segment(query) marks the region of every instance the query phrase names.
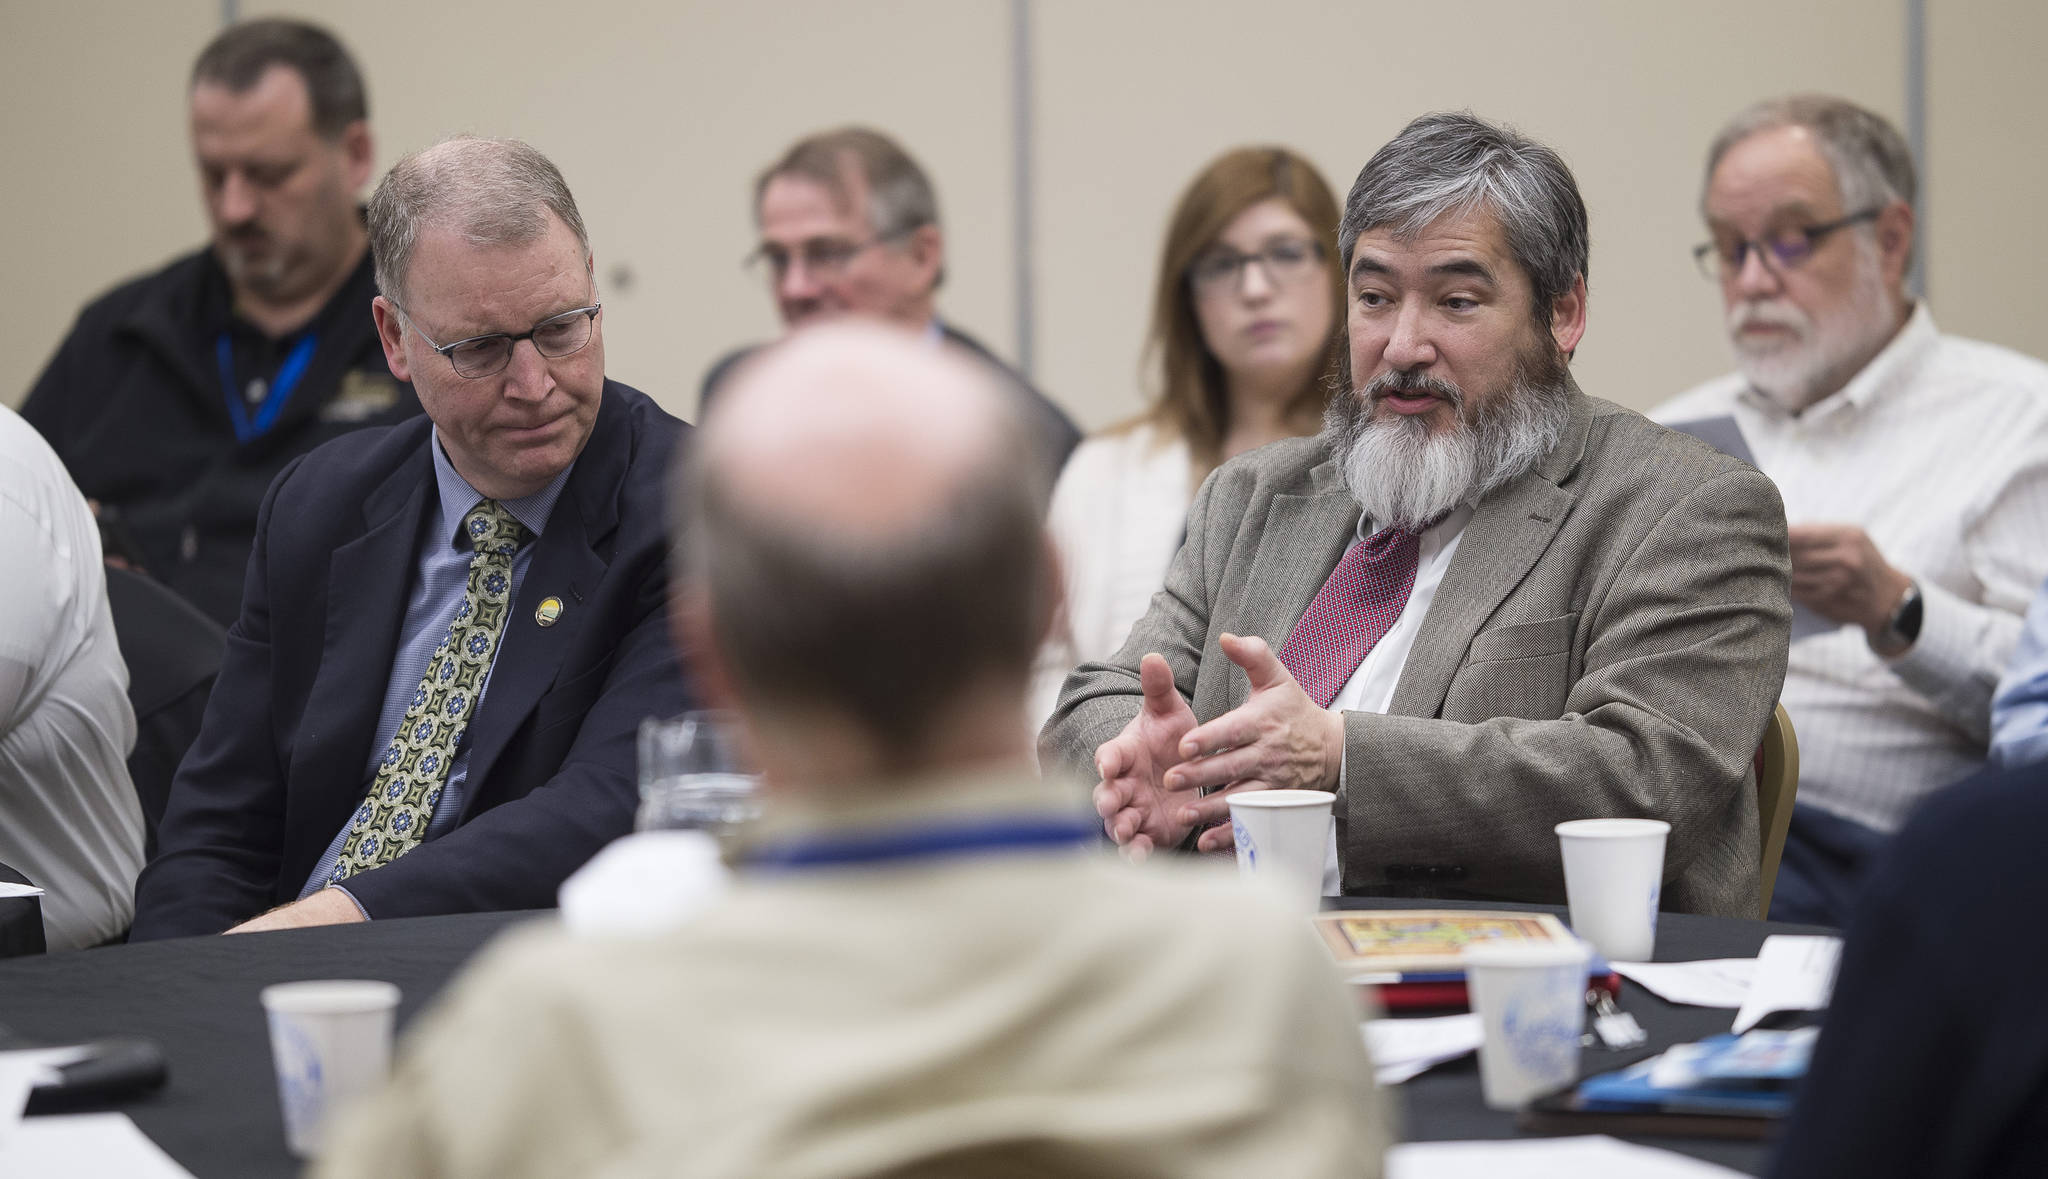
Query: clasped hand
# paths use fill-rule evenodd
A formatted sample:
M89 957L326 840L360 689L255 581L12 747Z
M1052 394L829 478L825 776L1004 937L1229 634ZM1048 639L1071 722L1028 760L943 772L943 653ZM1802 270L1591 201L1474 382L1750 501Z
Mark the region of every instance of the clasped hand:
M1344 729L1341 717L1314 704L1263 639L1225 634L1219 638L1223 653L1247 673L1251 690L1245 704L1201 726L1176 687L1167 661L1157 653L1144 656L1139 668L1143 699L1139 712L1118 736L1098 747L1095 758L1099 779L1093 798L1108 834L1138 860L1155 848L1178 846L1192 829L1206 827L1196 845L1202 851L1225 851L1234 845L1228 818L1228 795L1246 790L1288 788L1335 789L1342 765Z

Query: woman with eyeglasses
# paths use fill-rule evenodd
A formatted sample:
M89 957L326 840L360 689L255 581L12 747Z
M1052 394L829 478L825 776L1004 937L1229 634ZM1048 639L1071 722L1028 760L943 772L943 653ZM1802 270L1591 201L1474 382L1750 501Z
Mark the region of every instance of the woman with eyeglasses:
M1318 431L1327 394L1343 294L1334 242L1340 209L1327 183L1305 158L1281 147L1235 149L1213 160L1187 187L1174 211L1160 260L1146 354L1155 396L1143 415L1086 439L1067 461L1055 489L1048 523L1064 559L1065 613L1040 654L1035 703L1039 721L1051 715L1063 677L1074 665L1112 654L1144 613L1184 536L1186 511L1200 482L1223 461L1269 442Z

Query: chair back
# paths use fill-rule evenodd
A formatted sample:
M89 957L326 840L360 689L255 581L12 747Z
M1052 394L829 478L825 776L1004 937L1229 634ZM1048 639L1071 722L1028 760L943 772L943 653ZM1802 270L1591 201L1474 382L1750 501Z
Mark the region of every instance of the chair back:
M127 762L145 821L145 855L154 859L156 834L176 769L197 735L207 701L224 654L225 632L216 622L162 584L142 574L111 566L106 569L109 604L117 642L130 674L129 698L137 719L137 742Z
M1799 776L1799 756L1797 739L1789 716L1781 703L1776 706L1755 756L1761 840L1760 903L1759 919L1767 919L1775 883L1794 805Z

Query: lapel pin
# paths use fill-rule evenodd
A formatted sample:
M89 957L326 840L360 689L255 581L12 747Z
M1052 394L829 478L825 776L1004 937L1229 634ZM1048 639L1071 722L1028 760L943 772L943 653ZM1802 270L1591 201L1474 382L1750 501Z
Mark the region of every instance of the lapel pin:
M540 627L547 627L554 625L559 619L563 609L561 600L554 596L549 596L540 603L535 612L535 620Z

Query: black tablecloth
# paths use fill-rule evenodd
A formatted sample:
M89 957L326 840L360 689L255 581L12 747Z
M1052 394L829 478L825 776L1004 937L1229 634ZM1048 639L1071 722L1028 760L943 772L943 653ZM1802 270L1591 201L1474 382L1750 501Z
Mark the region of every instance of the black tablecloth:
M1428 1141L1519 1137L1513 1113L1490 1111L1483 1103L1476 1055L1436 1067L1396 1088L1402 1104L1404 1139ZM1582 1053L1581 1074L1610 1071L1678 1044L1729 1031L1734 1011L1669 1004L1632 981L1624 981L1619 1007L1636 1017L1650 1038L1642 1048L1623 1051L1588 1049ZM1659 917L1655 961L1755 957L1765 937L1775 933L1836 933L1821 927L1665 913ZM1630 1140L1708 1160L1752 1174L1760 1174L1769 1159L1768 1143L1703 1138L1639 1137ZM1434 901L1346 898L1336 905L1343 908L1476 908L1548 911L1564 916L1562 908L1505 904L1467 905Z
M118 1035L142 1035L161 1042L169 1062L169 1081L161 1092L119 1106L153 1139L197 1177L295 1175L299 1168L286 1152L259 992L265 985L288 980L356 977L389 980L402 988L401 1029L479 946L504 927L537 914L479 914L402 920L265 934L171 940L0 962L0 1020L24 1037L53 1044ZM1439 1067L1399 1087L1405 1138L1428 1140L1514 1137L1513 1115L1485 1110L1475 1061L1470 1058ZM1650 1046L1630 1053L1587 1052L1586 1071L1604 1071L1670 1045L1727 1030L1733 1014L1724 1010L1672 1006L1630 982L1620 1001L1650 1032ZM1767 933L1808 931L1803 927L1665 914L1659 925L1658 960L1754 956ZM1640 1140L1752 1172L1761 1170L1768 1149L1761 1144L1687 1139ZM1345 908L1448 907L1440 902L1353 900Z
M42 920L40 899L35 897L0 898L0 958L43 953L46 944ZM0 881L19 884L33 884L30 880L11 867L0 863Z

